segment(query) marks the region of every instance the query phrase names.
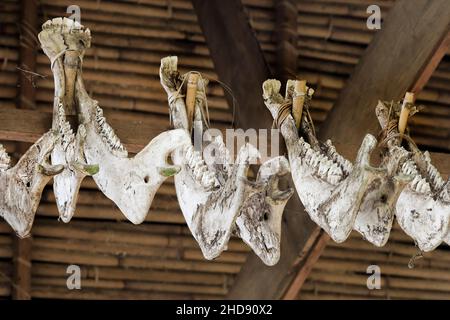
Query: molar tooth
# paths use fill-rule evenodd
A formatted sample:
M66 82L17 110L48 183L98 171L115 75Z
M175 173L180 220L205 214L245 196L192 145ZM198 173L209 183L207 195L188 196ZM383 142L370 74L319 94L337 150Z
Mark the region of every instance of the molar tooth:
M420 176L416 175L412 181L411 181L409 185L412 190L416 190L417 183L420 181Z
M319 175L320 175L325 178L327 174L327 172L330 168L330 167L327 161L322 161L319 163L319 167L318 171Z
M427 187L429 188L428 184L427 183L425 178L423 178L419 180L416 186L416 191L420 193L424 193L426 191Z

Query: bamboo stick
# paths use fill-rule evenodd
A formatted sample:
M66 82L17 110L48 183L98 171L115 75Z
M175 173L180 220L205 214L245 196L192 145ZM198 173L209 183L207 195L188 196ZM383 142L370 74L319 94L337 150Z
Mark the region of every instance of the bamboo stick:
M81 289L83 290L88 288L101 289L124 289L125 285L124 281L118 280L89 279L81 279ZM32 286L49 286L66 287L67 277L62 278L50 277L32 277Z
M185 294L167 293L160 293L124 290L112 290L92 289L88 288L83 290L69 290L65 287L45 286L33 286L31 294L33 298L48 299L69 299L106 300L140 300L163 299L178 300L187 298Z
M236 274L240 271L241 265L237 264L223 263L197 262L198 261L179 261L175 260L165 261L161 261L146 259L139 257L124 257L121 261L121 265L125 267L141 268L146 269L178 270L183 271L198 271L216 273Z
M195 73L189 73L187 81L186 99L186 106L188 121L188 126L190 131L192 129L192 125L194 118L194 113L195 103L197 91L197 87L199 79L199 74Z
M410 111L410 109L409 105L415 102L415 97L414 93L408 92L406 92L401 109L398 126L399 133L403 136L406 129L408 119Z
M225 287L221 286L190 285L171 284L163 283L157 283L126 281L126 289L135 290L153 291L181 293L196 294L217 295L222 296L226 295L228 291Z
M110 279L114 280L133 281L153 281L155 282L163 280L167 283L204 284L202 285L222 285L225 283L232 283L231 277L220 274L195 272L163 271L139 269L130 268L114 267L82 266L81 271L82 279L93 279L97 278L106 280ZM32 272L33 277L67 277L66 265L34 262Z

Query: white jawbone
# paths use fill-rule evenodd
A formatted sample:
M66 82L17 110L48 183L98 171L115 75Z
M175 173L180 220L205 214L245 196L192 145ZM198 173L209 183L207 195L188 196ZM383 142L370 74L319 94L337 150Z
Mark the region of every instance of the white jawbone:
M25 153L14 167L9 168L9 158L1 144L0 147L0 214L10 225L20 238L28 236L33 223L36 210L39 204L44 187L53 176L59 173L63 170L63 166L59 165L55 166L48 164L48 158L57 139L54 133L51 131L45 134L34 144Z
M84 88L81 77L78 77L76 87L77 97L81 112L82 121L86 131L86 136L84 144L84 154L88 162L100 164L99 172L92 177L102 192L115 203L127 218L134 224L143 223L148 213L154 196L161 185L168 177L178 173L180 167L169 165L167 159L172 152L189 144L190 140L189 135L183 130L171 130L158 135L142 150L132 158L129 158L125 149L111 127L107 123L97 102L90 98Z
M205 258L212 259L220 255L225 248L233 231L245 241L266 264L272 265L279 261L280 252L281 216L287 201L292 194L292 190L278 191L278 177L288 173L287 160L283 157L272 159L263 164L259 170L256 181L252 183L247 180L247 173L250 163L260 157L258 150L248 143L240 149L235 164L231 163L227 149L220 136L213 139L211 144L216 151L216 156L222 160L223 165L208 165L204 162L200 153L191 145L183 150L176 153L173 158L175 163L183 166L183 170L175 177L175 184L178 200L183 214L192 233L199 244ZM162 59L160 72L161 82L169 97L169 104L174 125L178 128L188 129L186 111L183 99L177 96L177 57L169 57ZM203 100L196 99L196 110L201 110Z
M335 242L342 242L346 240L352 229L368 187L383 170L372 168L369 163L370 155L376 144L376 138L367 134L363 141L354 166L337 153L330 141L319 149L315 149L301 137L300 138L292 116L288 115L281 125L281 132L286 142L292 175L297 192L305 208L312 220L327 232ZM266 80L263 85L263 95L266 105L275 119L281 106L285 101L279 92L282 84L276 80ZM287 92L290 92L291 82L288 82Z
M85 137L85 128L81 125L75 134L66 119L66 109L73 108L75 80L77 72L81 67L81 60L84 55L84 50L90 46L90 31L71 19L63 18L55 18L44 23L38 36L43 50L50 60L55 84L55 92L53 118L53 129L57 135L57 141L51 155L53 165L63 165L64 169L59 175L55 176L53 188L60 217L62 221L69 222L74 215L80 186L83 179L87 176L98 172L98 165L87 165L83 153L83 145ZM75 54L75 59L70 60L65 54L70 51Z

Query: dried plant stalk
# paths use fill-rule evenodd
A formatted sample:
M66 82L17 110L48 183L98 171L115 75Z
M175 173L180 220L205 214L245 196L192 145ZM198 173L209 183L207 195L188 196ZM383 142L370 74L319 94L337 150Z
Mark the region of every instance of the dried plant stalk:
M197 89L199 77L200 76L196 73L189 73L188 77L186 95L186 107L187 111L188 121L189 128L192 128L192 123L194 116L195 102L197 93Z
M296 128L300 128L301 121L305 99L306 93L307 93L306 80L296 80L294 83L294 92L293 99L292 112L295 122Z
M414 93L408 92L405 95L402 106L398 124L398 131L402 136L405 132L407 126L407 122L409 117L410 112L410 108L409 106L414 103L415 99Z

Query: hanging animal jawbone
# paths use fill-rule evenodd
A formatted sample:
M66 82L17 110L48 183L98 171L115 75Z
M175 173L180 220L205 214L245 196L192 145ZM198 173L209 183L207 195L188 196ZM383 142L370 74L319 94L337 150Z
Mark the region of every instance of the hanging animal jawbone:
M240 211L236 219L236 233L246 244L250 246L257 256L268 266L273 266L278 262L280 257L281 229L282 216L288 200L293 194L293 189L280 190L278 187L278 179L290 172L289 163L285 157L277 157L264 162L258 172L256 181L254 185L249 185L247 195Z
M415 240L420 250L426 252L433 250L443 241L447 240L450 220L450 199L447 190L450 182L445 183L435 167L431 163L430 155L426 152L423 156L427 167L425 177L419 172L414 161L408 161L403 165L402 170L405 174L413 175L414 179L404 190L397 201L396 210L397 219L401 228L411 237Z
M163 132L157 136L142 150L132 158L129 158L126 150L103 115L103 111L98 105L97 101L91 99L86 91L79 73L76 84L76 97L80 110L81 121L87 131L84 146L84 154L88 162L101 164L99 172L92 177L102 192L117 205L128 220L135 224L139 224L144 221L148 213L155 194L163 182L169 177L180 171L180 167L169 164L167 160L173 151L190 144L190 138L186 131L180 129Z
M313 147L301 137L299 138L293 117L289 114L284 120L280 128L288 150L291 172L298 195L311 219L327 232L335 242L342 242L346 240L351 231L364 195L369 185L381 171L371 167L369 163L370 155L376 144L376 138L370 135L366 135L359 150L355 166L338 154L330 140L322 147L317 146ZM280 95L281 82L275 80L266 80L263 85L263 96L266 106L276 120L282 106L290 97L292 82L288 82L285 98Z
M211 190L206 190L197 180L193 179L192 171L188 165L190 157L186 149L178 156L174 156L174 163L183 166L181 172L175 176L175 185L178 201L189 228L200 247L205 258L210 260L219 256L222 251L226 250L228 242L235 225L236 218L246 198L247 186L247 176L249 164L257 161L259 157L259 151L249 144L245 144L240 150L236 160L235 164L230 165L230 170L225 182L215 189ZM198 162L194 167L198 168L204 165L199 157ZM224 145L222 141L217 138L216 143L219 145Z
M386 169L379 173L378 177L369 184L354 224L354 229L358 232L368 241L376 246L381 247L385 245L388 241L395 214L395 207L399 196L407 184L411 181L411 177L403 174L400 169L402 164L408 157L408 152L401 147L390 147L384 155L381 164L381 168ZM387 122L387 119L379 119L382 125Z
M184 130L173 130L162 133L155 137L145 148L132 158L117 156L108 146L95 128L91 124L86 124L87 129L84 153L88 161L102 164L98 173L93 177L100 190L119 207L128 220L135 224L140 224L145 220L156 192L164 181L169 177L179 172L180 167L170 165L167 161L168 156L176 149L190 142L190 138Z
M232 164L228 150L225 146L221 136L213 137L210 148L215 150L214 163L206 164L200 152L191 145L182 152L174 156L174 163L182 165L183 169L175 178L175 186L180 206L190 229L198 243L206 259L213 259L225 250L231 234L234 230L255 251L266 264L271 265L275 264L279 258L279 241L281 230L281 217L283 209L287 201L292 194L292 190L280 191L278 187L278 177L288 173L287 160L283 157L275 158L263 164L258 173L257 181L253 183L247 180L247 172L249 163L259 158L259 154L255 148L248 144L241 148L236 162ZM190 131L187 108L182 97L186 95L182 87L183 79L187 79L187 75L179 77L177 69L177 57L166 57L161 60L160 76L162 85L168 95L172 121L175 127ZM197 117L202 117L198 111L203 109L206 98L205 90L206 80L201 77L198 81L197 97L193 111ZM262 219L266 211L267 220ZM190 109L192 114L192 105Z
M54 175L58 174L63 170L63 166L59 165L53 166L48 163L48 159L56 141L56 135L51 131L45 134L34 144L29 148L14 167L9 168L9 158L3 148L4 147L0 147L0 214L8 223L21 239L29 235L34 219L35 213L40 201L43 189L48 182Z
M58 135L58 140L52 152L52 165L62 164L65 168L62 173L54 177L53 188L57 206L61 220L68 223L75 213L79 190L82 180L88 175L92 175L98 172L98 165L87 165L82 151L85 131L83 126L79 126L76 134L74 134L70 124L66 119L66 109L74 112L74 93L76 76L81 67L81 63L85 49L90 47L91 38L89 29L85 29L78 22L65 18L55 18L44 23L38 37L44 51L50 60L55 84L55 90L53 120L53 129Z

